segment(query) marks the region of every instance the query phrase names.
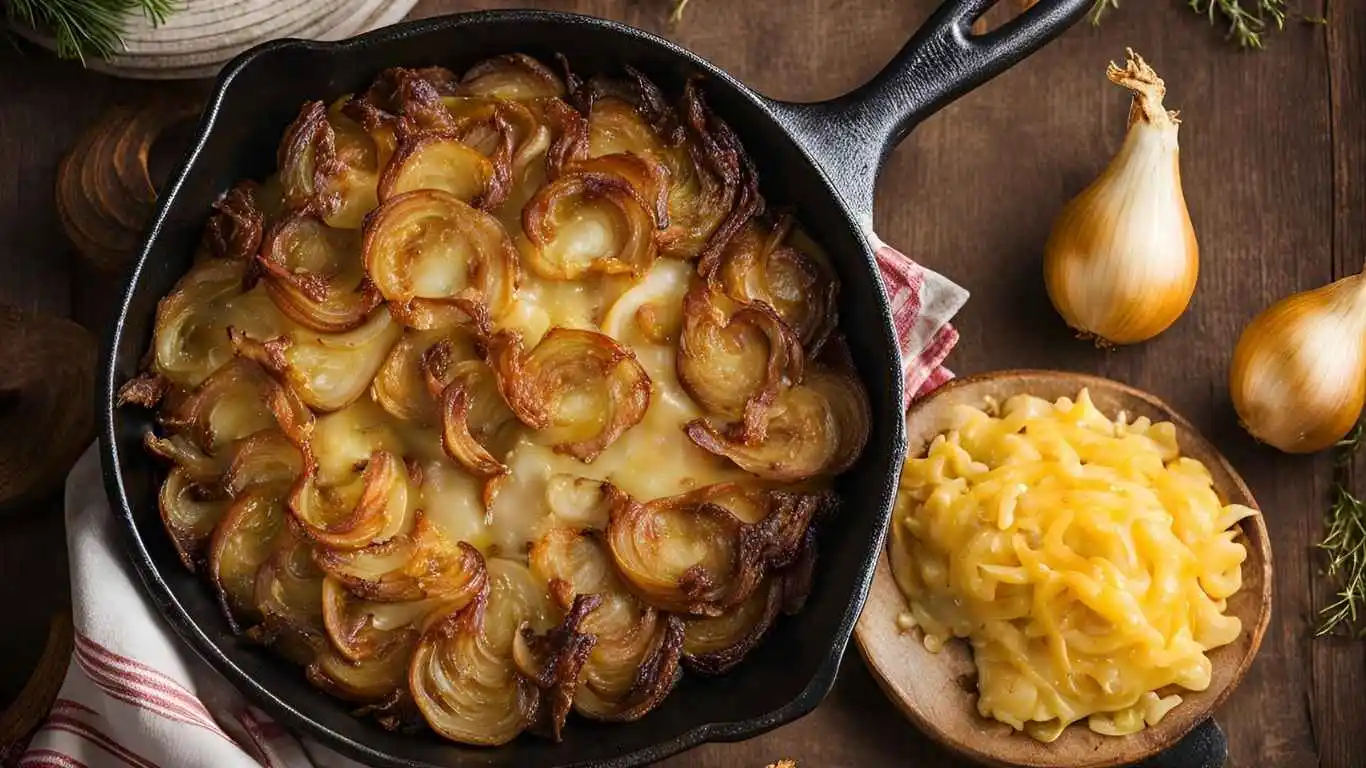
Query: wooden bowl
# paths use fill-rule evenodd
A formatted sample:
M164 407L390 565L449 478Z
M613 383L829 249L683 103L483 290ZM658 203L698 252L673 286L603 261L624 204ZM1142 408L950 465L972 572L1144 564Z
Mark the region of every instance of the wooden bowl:
M937 741L963 755L989 765L1052 768L1108 768L1142 760L1168 748L1214 712L1241 680L1257 652L1270 618L1272 579L1271 548L1261 514L1240 521L1248 556L1243 565L1243 588L1229 600L1228 611L1242 620L1244 630L1236 642L1209 652L1214 671L1207 691L1178 691L1184 700L1155 726L1125 737L1107 737L1092 732L1083 722L1072 725L1052 744L1042 744L1004 724L980 716L977 710L976 671L968 644L954 639L938 655L925 650L919 629L903 632L897 626L897 618L908 606L894 579L885 549L877 567L869 596L855 630L856 644L885 693L912 722ZM1051 401L1063 396L1075 397L1084 386L1100 410L1112 418L1120 410L1157 421L1170 421L1176 426L1181 454L1200 460L1212 474L1216 491L1224 501L1258 508L1248 488L1224 457L1185 420L1154 396L1108 379L1066 372L1014 370L956 379L911 407L907 415L908 456L921 456L935 435L947 429L951 407L960 403L980 408L988 395L1000 401L1025 392Z

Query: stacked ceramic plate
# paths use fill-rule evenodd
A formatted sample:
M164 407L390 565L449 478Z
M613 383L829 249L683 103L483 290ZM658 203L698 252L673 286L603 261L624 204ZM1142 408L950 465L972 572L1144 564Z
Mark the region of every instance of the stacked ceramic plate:
M223 64L242 51L266 40L288 37L328 40L350 37L400 20L412 9L417 0L184 0L180 8L158 27L139 14L130 15L124 36L126 49L107 61L94 58L86 60L90 67L124 77L152 79L211 78ZM51 37L22 27L20 32L46 47L55 47Z

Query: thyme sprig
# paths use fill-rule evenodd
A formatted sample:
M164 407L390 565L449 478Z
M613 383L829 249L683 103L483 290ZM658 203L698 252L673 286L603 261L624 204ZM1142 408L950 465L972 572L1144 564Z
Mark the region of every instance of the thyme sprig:
M4 4L8 21L51 33L56 41L56 52L60 58L79 59L83 64L87 55L107 59L124 48L123 37L128 19L132 14L140 12L155 25L161 25L182 3L177 0L7 0Z
M1336 445L1333 499L1325 519L1325 535L1318 547L1325 552L1327 561L1327 576L1341 586L1334 601L1320 612L1315 636L1340 635L1359 637L1366 636L1366 629L1359 620L1366 611L1366 505L1349 491L1348 484L1348 468L1352 458L1366 440L1366 426L1359 424L1350 434Z
M1227 39L1234 40L1242 49L1260 49L1264 47L1264 36L1267 32L1283 30L1291 12L1288 6L1288 0L1186 0L1190 10L1207 17L1211 25L1218 25L1222 20L1228 23ZM1091 24L1097 24L1108 11L1119 8L1119 0L1095 0L1090 15ZM1323 19L1311 19L1306 17L1306 21L1322 23Z

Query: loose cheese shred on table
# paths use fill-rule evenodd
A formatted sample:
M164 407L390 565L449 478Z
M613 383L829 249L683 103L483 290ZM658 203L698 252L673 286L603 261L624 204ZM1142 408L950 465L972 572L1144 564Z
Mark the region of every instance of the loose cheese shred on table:
M1212 667L1205 651L1232 643L1242 631L1239 618L1225 614L1228 599L1241 587L1241 566L1247 555L1237 522L1258 512L1217 498L1210 473L1199 461L1179 455L1174 425L1102 415L1084 389L1075 401L1064 397L1055 403L1023 394L982 409L956 405L949 430L934 439L924 457L908 459L900 483L890 547L893 572L911 607L897 622L904 631L919 627L926 648L936 653L953 637L970 642L978 673L978 711L1046 743L1057 738L1068 724L1085 719L1095 733L1129 735L1157 722L1182 700L1175 690L1201 691L1209 687Z

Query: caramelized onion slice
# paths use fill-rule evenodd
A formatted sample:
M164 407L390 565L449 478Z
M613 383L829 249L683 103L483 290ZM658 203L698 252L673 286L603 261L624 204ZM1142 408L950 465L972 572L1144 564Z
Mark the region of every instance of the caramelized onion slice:
M559 624L542 635L536 634L525 624L514 639L513 658L518 669L550 698L542 704L548 707L552 736L557 742L561 740L563 727L572 706L585 666L597 641L596 636L582 631L581 626L587 616L601 605L603 598L599 595L578 595Z
M355 597L338 578L327 576L322 584L322 616L327 635L336 653L345 661L358 662L386 655L392 645L407 643L410 647L429 614L438 609L453 610L461 607L473 597L473 593L458 596L463 602L457 604L438 599L391 603L383 603L361 600Z
M801 493L764 489L747 489L731 484L720 484L642 504L627 499L613 509L607 531L607 542L621 575L640 597L661 610L717 617L741 604L755 592L769 573L793 564L802 552L808 527L815 516L834 504L829 493ZM761 506L766 512L756 523L746 523L731 510L737 496L745 499L745 505Z
M408 671L417 641L417 633L413 631L404 633L369 657L359 660L350 660L331 649L324 650L306 668L308 681L317 687L343 700L361 703L380 703L390 700L406 686Z
M523 352L520 336L500 332L490 344L490 362L497 375L498 387L509 406L522 422L537 430L559 450L590 464L602 451L643 418L650 401L651 381L632 352L602 333L558 327L550 330L530 353Z
M683 323L677 354L677 368L680 380L697 402L710 412L726 418L743 420L734 439L742 444L764 440L770 409L782 390L802 380L805 358L797 338L772 309L765 304L737 305L701 281L697 281L685 297L683 303Z
M273 378L257 364L248 360L235 359L219 369L184 399L166 406L159 418L162 425L191 437L199 447L211 454L245 437L277 426L297 441L305 440L312 428L313 416L296 393Z
M743 469L765 479L791 482L843 472L858 458L867 440L871 424L871 413L865 392L860 381L851 374L829 370L809 371L803 383L783 390L768 409L767 433L761 440L749 444L724 434L714 426L702 420L695 420L686 426L687 435L703 449L730 459Z
M565 96L565 86L560 77L539 61L524 54L514 53L496 56L477 63L463 74L459 82L458 91L461 95L494 97L514 101L526 101Z
M684 620L684 643L685 664L701 674L718 675L726 673L740 662L763 638L783 605L782 578L771 577L748 598L717 617L694 617Z
M837 323L838 281L824 260L784 242L793 224L785 216L772 230L752 221L731 241L724 253L715 277L728 297L745 304L762 303L772 308L795 331L808 355L814 358ZM814 251L814 245L806 241L807 248Z
M337 579L357 597L374 602L395 602L434 599L455 603L466 601L485 586L486 570L484 560L477 550L464 542L452 542L420 512L415 514L412 529L385 542L356 550L347 550L325 547L316 547L315 558L322 570Z
M156 314L153 345L153 371L183 389L193 389L232 357L233 348L227 332L228 327L235 327L246 336L257 339L272 338L285 330L288 323L261 288L243 293L248 264L242 261L211 259L196 264L159 303Z
M424 361L434 347L441 345L443 358L451 366L463 361L478 360L474 347L475 337L460 327L427 331L406 330L376 375L371 385L371 397L387 412L397 419L423 425L436 424L439 416L435 401L444 385L435 391L429 389Z
M595 534L564 527L553 527L533 545L530 555L531 570L548 584L551 594L562 607L573 607L582 595L595 595L601 602L576 625L576 629L597 639L582 667L581 685L575 697L575 709L583 715L599 720L626 721L637 719L662 701L677 681L682 641L682 624L639 601L621 581L605 547Z
M293 485L304 471L304 456L298 440L291 438L280 430L268 430L256 433L235 443L232 450L232 458L222 478L223 490L235 497L254 485Z
M346 406L362 395L402 333L402 327L393 321L388 311L382 308L372 313L363 325L346 333L324 334L300 329L266 341L259 341L233 328L229 328L229 335L237 353L262 365L285 380L307 405L318 411L334 411Z
M545 597L524 567L506 560L494 560L490 562L489 587L464 608L437 620L425 631L412 660L408 683L414 699L428 724L441 735L457 742L481 745L505 744L535 722L539 708L538 689L519 673L512 657L515 634L526 623L535 631L545 628Z
M283 487L258 486L249 490L235 500L215 529L210 543L209 558L209 575L218 592L220 602L234 630L242 623L251 623L261 618L255 599L255 586L258 569L274 554L275 539L284 527L286 512Z
M243 181L235 185L213 204L213 213L206 224L205 241L209 254L216 258L250 261L255 258L262 242L265 224L264 214L257 202L260 187L253 182Z
M161 487L158 498L158 505L163 523L182 562L189 570L195 571L202 565L205 551L216 526L229 508L230 499L214 498L193 482L185 470L177 467L172 469Z
M489 159L475 149L461 141L458 134L447 131L426 131L407 136L399 141L394 155L380 179L378 196L381 201L387 201L398 195L415 190L431 189L443 191L464 202L476 205L487 194L496 171Z
M668 187L667 170L651 157L621 154L580 161L534 195L523 210L522 226L532 246L527 255L530 268L547 279L572 280L588 272L643 275L656 258L655 230L664 224L667 213L664 192Z
M395 67L384 70L364 93L346 104L344 111L374 135L392 135L404 131L453 128L449 113L442 107L441 98L455 94L458 80L454 73L442 67L409 68Z
M310 543L294 535L286 524L276 536L271 555L260 567L255 577L254 596L256 607L270 631L277 635L288 633L306 641L309 646L319 646L324 633L322 598L323 574L312 561L312 548Z
M337 333L353 329L362 324L381 301L380 295L370 283L365 273L360 252L360 236L357 231L330 227L310 214L293 213L288 215L274 226L266 238L259 259L268 292L281 310L293 320L317 331Z
M364 249L367 272L402 323L414 328L428 329L472 322L477 326L506 311L517 285L517 254L499 221L444 191L425 189L394 196L377 209L366 227Z
M343 113L345 102L340 102L329 110L319 101L306 103L282 140L277 156L286 205L295 210L316 214L333 227L358 229L366 213L375 206L379 152L374 141L361 126Z
M369 458L362 473L350 482L335 486L321 486L316 482L317 469L311 458L305 472L291 492L289 508L294 520L309 538L321 545L341 549L356 549L385 542L406 531L412 524L417 495L404 461L392 452L376 451Z
M449 342L441 342L431 348L422 360L428 388L437 398L441 424L441 438L444 451L454 461L476 476L488 477L504 474L509 470L487 448L503 426L515 418L498 390L497 378L491 368L481 360L456 360L457 355Z

